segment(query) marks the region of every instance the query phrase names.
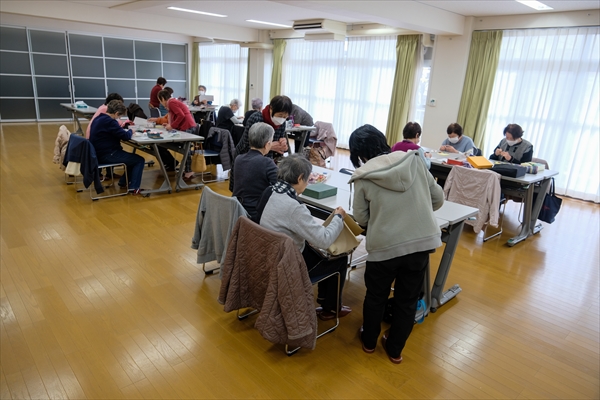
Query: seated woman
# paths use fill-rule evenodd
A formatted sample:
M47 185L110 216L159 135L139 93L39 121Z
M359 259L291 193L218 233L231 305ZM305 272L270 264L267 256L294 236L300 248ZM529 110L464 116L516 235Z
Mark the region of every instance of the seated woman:
M216 124L217 128L225 129L231 132L234 125L243 123L243 116L237 117L236 118L235 113L240 109L240 101L237 99L232 99L229 104L229 106L221 106L218 112Z
M461 152L463 153L476 148L471 138L463 135L463 128L457 123L453 123L448 126L447 131L448 138L444 140L440 148L440 151L445 151L451 153L456 153Z
M248 152L250 148L248 138L249 130L254 123L264 122L270 125L274 128L274 138L269 156L272 158L274 153L283 154L287 149L287 142L285 132L285 122L292 110L292 102L289 97L277 95L273 98L268 106L267 106L259 113L252 114L247 122L244 133L236 148L237 156Z
M113 100L108 103L106 113L98 115L91 124L90 137L90 141L95 149L99 164L125 163L127 167L127 176L129 180L129 191L136 195L141 193L140 187L145 161L141 156L124 151L121 145L121 140L129 140L132 136L132 131L123 129L117 122L122 115L126 115L127 110L124 104L119 100ZM124 187L127 185L124 173L119 180L119 186Z
M398 364L402 361L401 353L414 325L417 306L425 275L429 266L429 254L442 245L441 234L434 212L442 206L444 201L443 191L435 182L434 178L415 155L414 151L389 153L390 149L383 134L371 125L364 125L353 132L349 139L350 159L355 169L350 181L354 183L353 216L360 225L367 228L366 239L367 259L364 277L367 290L363 307L363 326L360 331L363 352L374 353L381 328L381 323L392 285L395 286L391 328L383 334L382 344L391 362ZM411 210L406 213L399 210Z
M533 157L533 145L522 138L523 132L522 128L517 124L508 124L503 131L505 138L501 140L494 152L489 158L491 160L505 161L511 163L519 164L529 162L531 162Z
M262 123L255 123L250 130L249 137L250 151L238 157L235 162L234 171L235 179L233 194L240 202L253 220L255 219L257 206L265 189L277 182L277 167L271 158L264 157L270 150L274 132L273 128L269 124Z
M119 100L123 102L122 96L117 93L110 93L106 98L104 104L99 107L87 126L85 138L88 139L90 138L91 125L95 118L100 114L106 113L108 103L113 100ZM123 127L128 121L118 119L119 125Z
M262 111L263 103L262 99L258 98L252 98L251 103L252 109L247 111L244 115L244 127L246 127L248 122L249 117L253 114L257 112L261 112Z
M343 317L352 312L351 308L342 305L341 295L345 279L348 261L346 256L331 260L323 258L310 244L320 248L327 248L337 239L343 228L344 224L343 219L347 213L340 206L334 210L335 216L327 227L321 225L314 220L307 207L298 201L297 195L302 194L308 184L308 179L312 169L312 164L303 156L299 154L294 154L280 161L278 173L278 182L264 191L257 210L256 220L264 227L286 234L291 237L302 254L307 266L309 275L311 279L338 271L340 275L340 298L337 300L337 277L332 277L319 283L317 301L323 306L317 310L318 316L323 320L331 320L338 316ZM340 304L340 309L336 311L336 304Z
M420 142L422 133L420 124L416 122L408 122L405 126L403 130L403 136L404 140L395 144L390 151L394 152L397 151L401 151L406 152L410 150L418 150L420 155L429 170L431 163L430 159L432 155L428 152L426 152L418 145Z
M198 95L195 96L192 104L198 106L203 106L212 105L212 101L202 100L198 99L202 96L206 96L206 87L203 85L199 85L198 88Z

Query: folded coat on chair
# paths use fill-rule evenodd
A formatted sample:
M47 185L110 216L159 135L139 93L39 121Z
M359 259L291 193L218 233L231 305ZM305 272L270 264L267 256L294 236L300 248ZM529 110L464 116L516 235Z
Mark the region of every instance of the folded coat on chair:
M93 183L96 191L99 194L105 192L101 182L98 165L98 161L94 147L88 140L81 136L75 135L70 135L69 140L63 162L63 166L66 167L69 162L76 162L81 164L80 170L83 177L84 186L87 188Z
M260 311L255 326L265 340L278 344L287 344L293 347L316 348L317 325L312 286L304 260L293 240L287 235L264 228L245 217L240 217L231 236L222 270L223 274L218 301L223 305L226 312L242 308L251 307Z
M488 170L483 170L454 166L449 174L444 186L444 193L447 200L480 209L476 221L466 221L467 224L472 225L475 233L479 233L483 227L487 224L498 227L500 196L501 196L500 183L501 176L495 172Z

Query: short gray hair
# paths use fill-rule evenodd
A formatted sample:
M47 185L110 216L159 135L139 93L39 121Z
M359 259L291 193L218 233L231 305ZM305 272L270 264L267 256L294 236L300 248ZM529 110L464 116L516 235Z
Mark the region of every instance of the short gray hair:
M234 98L234 99L231 100L229 104L231 106L238 106L239 109L240 105L240 101L239 100Z
M253 98L251 101L251 103L252 109L257 110L261 110L263 106L263 102L261 98Z
M127 111L127 109L121 100L111 100L107 105L107 113L109 114L113 114L126 115Z
M282 180L291 184L298 184L300 176L302 176L302 180L307 181L312 170L312 165L306 157L301 154L296 153L282 159L278 165L278 179Z
M274 128L270 125L266 123L262 122L257 122L252 125L249 130L248 137L250 146L257 149L260 149L265 147L267 143L273 140L274 132Z

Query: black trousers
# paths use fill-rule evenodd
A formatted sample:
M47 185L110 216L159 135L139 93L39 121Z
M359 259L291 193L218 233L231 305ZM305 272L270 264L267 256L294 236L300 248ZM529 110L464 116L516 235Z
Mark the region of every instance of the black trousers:
M414 253L380 262L373 262L367 261L364 278L367 290L363 306L363 329L362 339L364 344L367 348L374 349L381 330L381 325L392 284L395 279L394 300L392 314L392 323L387 343L387 351L391 357L399 357L413 328L418 300L423 290L423 284L426 272L429 265L429 251Z
M325 276L335 272L340 272L340 289L339 306L342 307L342 292L345 281L348 262L348 257L346 256L331 260L325 258L306 243L302 254L308 269L311 282L314 282ZM336 300L338 283L337 276L334 275L328 279L321 281L318 285L318 291L317 300L322 306L325 311L336 311Z

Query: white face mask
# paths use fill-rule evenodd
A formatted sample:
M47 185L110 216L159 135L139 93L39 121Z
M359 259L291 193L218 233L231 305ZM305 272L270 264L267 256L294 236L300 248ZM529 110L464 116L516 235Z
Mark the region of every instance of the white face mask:
M506 143L510 146L515 146L513 145L517 144L517 140L511 140L513 141L506 140Z
M205 91L201 90L197 92L199 93L198 94L201 96L205 95Z
M450 143L455 144L459 141L459 137L449 137L448 140Z
M285 124L286 118L272 116L271 118L274 124L279 125Z

